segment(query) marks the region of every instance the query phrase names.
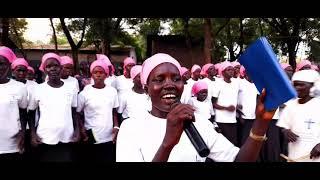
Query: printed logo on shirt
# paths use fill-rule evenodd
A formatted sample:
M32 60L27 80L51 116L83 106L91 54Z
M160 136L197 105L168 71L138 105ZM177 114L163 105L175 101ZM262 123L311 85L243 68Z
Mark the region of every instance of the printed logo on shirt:
M9 94L10 100L10 104L13 105L17 104L19 97L17 94Z

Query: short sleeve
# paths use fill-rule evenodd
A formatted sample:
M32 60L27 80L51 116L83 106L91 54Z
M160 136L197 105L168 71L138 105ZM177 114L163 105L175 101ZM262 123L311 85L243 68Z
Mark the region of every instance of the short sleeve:
M72 97L72 102L71 106L75 108L76 106L77 108L77 99L78 93L77 92L73 92Z
M77 99L78 97L77 102L77 110L76 108L77 112L79 112L83 111L83 110L85 106L85 99L83 91L84 92L83 90L78 96Z
M123 113L124 109L126 108L127 100L127 96L122 98L119 98L117 95L117 97L119 104L118 108L117 109L118 114L119 113Z
M29 96L28 108L26 109L31 110L36 110L38 107L39 99L40 101L41 86L39 85L40 86L35 86L29 95Z
M290 129L290 118L291 120L290 113L290 107L286 106L283 110L279 119L276 124L279 128L280 127L287 129Z
M116 152L116 162L143 162L145 161L142 154L141 149L140 147L139 149L139 143L136 142L142 138L139 138L139 130L136 123L138 123L137 121L129 119L130 120L123 121L120 127L120 129L117 137Z
M20 97L18 101L18 104L19 108L24 109L26 109L28 105L28 94L27 87L24 85L23 85L20 90Z
M119 107L119 100L117 91L115 89L114 93L115 91L114 95L115 94L113 97L113 108L115 108Z
M210 150L210 154L207 156L217 162L233 162L235 159L239 151L239 148L234 145L227 139L221 134L216 132L214 129L214 125L209 121L204 121L200 120L201 116L196 116L196 122L194 123L197 129L203 138L207 145Z

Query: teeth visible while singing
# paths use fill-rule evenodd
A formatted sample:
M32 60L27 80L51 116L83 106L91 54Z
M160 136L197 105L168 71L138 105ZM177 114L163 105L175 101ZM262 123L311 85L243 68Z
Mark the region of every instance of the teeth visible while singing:
M164 95L163 98L173 98L177 97L173 94L166 94L168 95Z

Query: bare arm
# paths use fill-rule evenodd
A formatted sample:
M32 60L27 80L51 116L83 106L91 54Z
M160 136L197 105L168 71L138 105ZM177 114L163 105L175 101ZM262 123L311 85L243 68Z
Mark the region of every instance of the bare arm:
M270 122L276 110L270 111L266 111L264 107L264 105L265 91L263 91L261 97L260 95L256 110L256 118L255 122L254 122L251 130L254 135L259 136L264 136L266 133ZM263 140L256 140L249 136L244 144L241 148L235 160L235 161L254 162L257 160L259 153L264 142Z

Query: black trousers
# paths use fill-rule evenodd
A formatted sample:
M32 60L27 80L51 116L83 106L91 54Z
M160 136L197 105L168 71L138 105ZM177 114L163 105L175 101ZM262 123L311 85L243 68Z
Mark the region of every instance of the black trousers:
M252 125L254 121L254 119L242 119L244 120L244 124L242 124L242 128L241 139L240 146L242 146L245 142L249 136L251 128L252 128Z
M266 134L268 139L264 143L260 152L259 160L257 161L266 162L279 162L280 160L280 128L277 126L276 125L277 119L273 119L270 123Z
M218 123L217 121L217 123L219 127L222 131L222 133L232 144L237 145L237 124L235 123Z
M37 160L43 162L72 162L74 158L74 144L70 143L59 143L55 145L41 144L36 148L36 152Z
M85 143L81 144L81 148L82 148L79 155L81 156L81 158L77 158L78 161L98 162L115 162L115 146L112 141L107 142L98 144Z
M0 154L0 162L8 161L21 162L22 160L22 155L17 152L18 153L12 153Z

